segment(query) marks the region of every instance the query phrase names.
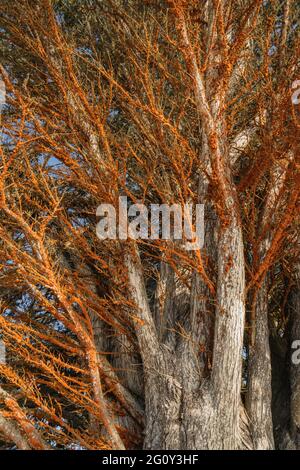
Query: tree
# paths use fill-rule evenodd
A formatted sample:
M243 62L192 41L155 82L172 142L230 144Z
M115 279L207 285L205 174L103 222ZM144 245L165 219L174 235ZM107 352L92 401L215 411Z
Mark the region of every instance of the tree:
M117 0L83 1L3 1L1 27L4 31L2 76L9 94L3 116L1 194L1 330L7 353L7 363L0 365L2 402L0 426L4 446L11 442L21 448L45 449L49 447L103 449L145 448L150 449L273 449L299 446L299 371L290 359L290 346L284 350L290 367L282 366L273 353L287 334L290 345L297 340L299 293L296 280L299 220L299 169L298 112L291 100L291 87L299 72L298 8L295 2L231 1L183 1L149 2ZM205 203L205 238L203 248L188 252L182 240L98 240L96 233L96 208L103 203L118 207L119 196L127 196L131 204L141 200L145 205ZM284 417L278 415L278 403L286 402ZM282 378L290 373L287 390ZM288 259L295 271L286 268Z

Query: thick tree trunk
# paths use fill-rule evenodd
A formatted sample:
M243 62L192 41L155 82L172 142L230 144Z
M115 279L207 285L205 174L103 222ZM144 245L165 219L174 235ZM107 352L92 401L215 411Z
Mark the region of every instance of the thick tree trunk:
M245 311L245 273L243 239L239 222L234 215L229 227L222 228L218 248L218 275L217 300L212 373L213 387L216 398L217 423L216 432L219 449L236 449L240 446L239 420L242 365L242 357Z

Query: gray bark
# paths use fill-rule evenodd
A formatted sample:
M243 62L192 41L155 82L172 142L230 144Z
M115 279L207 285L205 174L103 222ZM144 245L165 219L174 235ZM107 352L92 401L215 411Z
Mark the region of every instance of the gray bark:
M229 227L221 229L218 256L218 280L213 365L211 377L203 379L195 367L191 355L180 349L174 354L159 342L145 290L142 268L138 258L127 257L127 263L132 295L139 309L139 318L143 325L137 325L136 330L144 366L145 388L145 409L146 423L144 448L151 449L235 449L243 447L243 439L240 414L240 404L242 353L245 308L244 303L244 269L243 246L241 230L237 222L233 220ZM228 268L228 259L232 259L232 265Z
M266 274L260 286L253 296L254 305L252 306L254 314L252 329L252 336L249 348L248 387L246 399L246 407L250 420L253 439L255 449L260 450L274 449L275 445L274 440L272 412L272 378L270 345L269 341L268 308L268 274ZM272 238L272 227L277 224L274 218L274 207L277 203L277 199L284 184L289 160L284 167L275 163L270 174L270 180L267 189L266 201L263 210L262 210L258 236L264 233L265 228L270 226L266 233L262 238L259 248L259 264L263 263L268 252L271 246ZM289 152L288 159L293 156Z
M254 339L253 343L249 348L249 375L248 388L246 400L246 407L250 420L254 446L255 450L269 450L274 449L274 444L272 414L271 360L270 355L268 318L268 292L267 281L266 279L258 291L255 303L255 314Z
M30 450L31 448L28 443L26 438L22 435L17 426L14 422L10 421L2 416L1 412L0 414L0 431L9 442L11 442L15 444L19 450Z

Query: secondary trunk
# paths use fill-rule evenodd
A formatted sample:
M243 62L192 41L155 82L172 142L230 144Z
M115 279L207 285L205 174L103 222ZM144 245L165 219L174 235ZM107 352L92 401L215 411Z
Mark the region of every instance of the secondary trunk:
M282 450L300 450L300 346L300 290L299 277L296 275L296 281L290 292L288 299L288 308L289 320L284 338L277 338L272 340L272 373L273 403L273 417L276 443L276 447Z
M290 364L290 394L291 392L290 401L290 435L296 449L300 450L300 363L300 288L300 283L299 276L296 284L292 290L290 297L290 323L291 327L290 334L290 353L291 357ZM298 273L300 275L300 268Z
M246 400L246 407L250 420L254 446L255 450L269 450L274 449L274 444L272 414L271 408L272 402L271 375L271 367L268 320L268 289L266 278L258 291L254 301L255 319L253 327L253 344L250 345L249 350L248 383L248 388Z

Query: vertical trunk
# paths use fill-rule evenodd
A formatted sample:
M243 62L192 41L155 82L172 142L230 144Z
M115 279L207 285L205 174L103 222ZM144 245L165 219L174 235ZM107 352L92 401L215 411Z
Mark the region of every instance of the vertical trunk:
M240 399L244 318L244 265L242 235L239 225L234 222L229 227L222 230L220 239L218 259L219 274L214 347L213 370L211 379L197 379L196 371L190 371L195 376L187 381L186 371L190 370L191 358L186 354L171 356L161 349L150 366L145 370L146 382L146 411L147 421L145 443L146 449L236 449L241 447L240 412ZM228 268L228 259L232 257L232 265Z
M182 449L180 438L180 429L181 423L180 410L182 399L182 386L177 375L176 366L176 361L165 351L160 351L152 368L145 373L145 402L146 424L144 446L145 449L154 450L171 450Z
M240 427L240 401L244 315L245 310L244 301L244 264L242 234L238 223L234 219L228 227L221 230L218 248L218 271L217 302L214 335L212 374L210 379L202 379L199 389L189 390L184 386L185 393L182 408L182 446L186 449L236 449L242 446L242 439ZM228 268L228 261L232 257L232 263ZM182 367L186 367L183 362Z
M137 311L138 319L135 324L135 329L143 363L145 387L145 415L146 419L145 430L144 448L153 450L160 449L180 449L179 431L181 392L181 386L180 382L177 378L176 367L176 358L169 353L160 343L155 324L150 308L145 287L144 276L137 246L134 246L133 253L126 256L126 264L128 271L129 282L131 289L131 295L137 307Z
M296 449L300 450L300 365L299 363L300 355L299 351L300 347L300 281L298 277L297 282L290 295L290 322L291 326L290 335L290 352L291 356L290 365L290 434Z
M212 381L215 395L218 425L216 431L219 440L218 449L236 449L240 444L239 416L242 367L242 357L245 311L245 286L244 255L242 233L238 220L234 217L229 227L222 228L218 248L218 278L216 319L214 345Z
M204 279L196 272L192 278L190 300L191 333L193 344L197 346L198 369L201 377L207 376L211 369L212 359L214 328L214 301L212 293ZM214 268L217 264L217 218L213 206L209 200L208 193L208 188L209 184L207 178L201 174L198 184L198 193L199 203L205 203L205 222L204 245L201 251L201 256L203 264L203 268L208 279L213 284L215 276ZM205 157L206 163L209 167L208 150L205 135L202 138L202 153Z
M273 416L276 445L277 448L283 450L300 450L300 367L299 363L300 357L300 297L300 290L299 277L296 276L296 282L289 295L288 302L288 306L289 320L286 333L284 338L276 338L272 340L272 365L273 407Z
M249 375L248 388L246 400L246 408L250 419L254 448L257 450L265 450L274 449L273 427L271 406L272 402L271 377L271 367L269 337L268 316L268 291L267 280L266 278L261 287L259 288L255 302L255 315L254 338L253 344L249 347L249 368L248 373Z
M272 412L274 436L275 445L276 449L284 450L291 447L291 440L288 433L290 418L290 394L289 371L287 356L287 342L285 337L280 337L276 334L270 336L270 344L272 368Z
M268 274L266 274L259 289L254 296L254 321L253 330L254 340L249 349L248 390L246 400L246 405L251 424L254 446L256 450L274 449L273 419L272 416L272 380L271 357L269 338L268 313ZM274 219L274 207L284 184L288 164L284 168L276 164L271 169L265 204L261 213L261 217L259 227L258 239L262 236L258 252L259 265L262 265L271 247L272 241L272 224L277 223ZM291 159L291 153L287 156Z

